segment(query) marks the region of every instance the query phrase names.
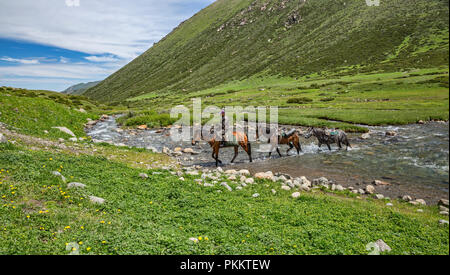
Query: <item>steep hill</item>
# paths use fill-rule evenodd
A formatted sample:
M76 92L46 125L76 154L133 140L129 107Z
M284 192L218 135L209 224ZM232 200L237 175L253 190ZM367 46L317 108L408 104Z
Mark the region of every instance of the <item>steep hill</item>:
M100 83L100 81L96 81L94 82L82 83L72 86L68 88L61 93L65 94L79 95L83 94L86 90L95 86Z
M449 0L382 0L380 7L368 6L364 0L345 1L341 0L218 0L182 24L138 58L84 94L90 97L107 102L118 101L154 92L162 93L187 93L213 87L234 80L242 80L256 75L297 77L323 71L395 71L444 65L448 67L448 32Z

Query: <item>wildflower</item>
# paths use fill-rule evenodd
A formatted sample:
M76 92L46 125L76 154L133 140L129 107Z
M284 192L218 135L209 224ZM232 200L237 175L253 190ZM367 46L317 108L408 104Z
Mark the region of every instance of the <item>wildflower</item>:
M81 241L80 240L79 245L82 245L84 243Z
M91 251L91 247L87 247L86 249L88 252Z
M79 227L83 230L84 230L84 226Z
M104 221L100 221L101 224L104 224L106 222Z
M201 236L197 238L199 239L197 240L202 241L203 238Z
M210 239L207 237L205 237L205 241L208 241Z
M100 243L105 244L106 244L106 241L103 241Z
M30 216L29 215L26 216L29 220Z

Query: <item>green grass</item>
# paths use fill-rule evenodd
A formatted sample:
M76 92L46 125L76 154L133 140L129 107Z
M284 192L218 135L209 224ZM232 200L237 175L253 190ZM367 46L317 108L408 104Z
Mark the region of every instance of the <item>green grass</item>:
M192 109L192 98L201 98L203 106L213 105L221 107L228 106L279 106L279 123L306 126L316 126L337 127L349 131L363 132L368 130L355 124L376 125L394 125L415 123L421 120L449 120L448 67L388 73L378 72L354 75L328 72L319 75L315 74L298 79L282 77L254 77L241 81L236 81L201 91L183 94L173 93L162 94L157 98L154 94L139 96L128 101L132 108L142 112L148 106L152 106L152 110L163 112L176 105L185 105Z
M417 213L415 207L395 202L395 207L389 208L379 201L366 201L340 196L331 196L320 193L303 193L299 199L291 199L290 193L281 191L278 184L263 182L240 191L229 192L220 187L206 188L195 183L191 176L183 182L165 170L159 175L152 175L150 171L133 168L119 161L109 161L103 157L79 156L41 151L30 151L23 147L12 145L0 145L0 194L1 198L0 225L0 254L68 254L65 243L80 242L80 254L257 254L265 255L277 254L367 254L366 245L381 238L393 248L392 254L449 254L449 228L438 224L439 218L437 207L425 207L425 213ZM88 186L84 191L67 190L66 185L50 174L58 169L71 181L82 182ZM90 194L107 199L104 205L92 205L87 198ZM201 236L203 240L196 244L190 242L188 238ZM147 181L137 176L142 171L151 175ZM260 194L260 198L251 198L256 191ZM271 192L272 187L279 191L275 196Z
M67 95L46 91L33 91L29 90L0 87L0 122L5 124L12 130L18 131L19 133L52 139L63 138L70 138L71 136L51 127L67 127L78 137L85 137L84 126L87 122L87 118L97 119L99 114L111 112L111 108L93 101L81 96ZM86 112L79 112L83 108ZM47 135L44 131L48 131Z

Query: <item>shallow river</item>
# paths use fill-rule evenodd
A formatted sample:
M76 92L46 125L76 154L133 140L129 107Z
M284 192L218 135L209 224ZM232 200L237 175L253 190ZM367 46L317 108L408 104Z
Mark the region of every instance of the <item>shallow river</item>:
M235 153L232 148L222 149L220 157L226 166L248 169L252 172L270 171L284 173L293 176L305 176L312 178L324 176L344 186L351 186L360 188L376 179L390 182L389 186L377 187L378 192L393 198L407 194L434 203L442 198L448 198L449 180L449 124L435 122L422 125L415 125L380 127L370 127L370 138L366 140L359 139L359 135L351 135L350 139L353 149L338 151L334 145L332 153L324 146L319 150L315 139L306 140L302 138L303 151L298 157L293 149L289 157L279 158L276 153L271 160L267 154L259 151L260 144L253 144L253 163L248 163L248 155L241 150L235 164L229 163ZM94 140L143 148L153 147L159 151L166 147L172 150L177 147L194 149L199 155L184 154L178 158L181 164L188 165L214 166L215 163L211 157L211 148L205 143L192 147L190 143L181 143L173 142L168 133L153 130L141 131L134 130L128 131L120 131L113 117L105 121L97 123L88 133ZM394 137L388 137L384 134L388 131L395 131L398 135ZM282 145L281 152L285 156L287 147Z

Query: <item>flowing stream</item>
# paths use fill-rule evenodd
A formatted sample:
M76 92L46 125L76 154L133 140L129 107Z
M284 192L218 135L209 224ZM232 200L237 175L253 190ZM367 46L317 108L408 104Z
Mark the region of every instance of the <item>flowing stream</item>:
M312 178L324 176L342 185L360 188L374 180L382 180L390 183L389 186L377 187L377 191L392 198L408 194L414 197L424 199L432 204L442 198L448 198L449 178L449 123L432 122L422 125L417 124L401 126L370 127L370 139L362 140L359 135L350 135L350 141L353 148L347 150L337 150L335 144L331 153L324 145L320 150L314 137L309 140L301 139L303 151L299 156L294 150L286 157L287 146L282 146L281 151L284 157L280 159L276 153L269 159L268 154L259 150L260 144L252 144L254 163L249 163L247 154L241 149L235 164L229 163L235 152L232 148L221 149L220 157L225 165L238 169L245 168L253 172L270 171L284 173L293 176L305 176ZM172 141L167 131L145 130L122 130L118 126L113 116L88 130L87 134L97 141L142 148L153 148L161 152L165 146L172 150L177 147L194 149L197 155L183 154L177 157L182 166L196 165L212 167L216 164L211 157L211 148L204 142L197 146L191 146L190 142L181 143ZM386 136L386 131L394 131L398 134L394 137Z

